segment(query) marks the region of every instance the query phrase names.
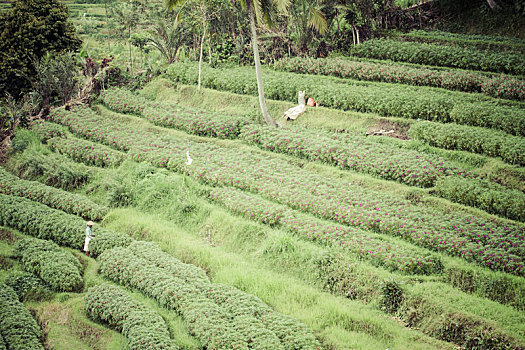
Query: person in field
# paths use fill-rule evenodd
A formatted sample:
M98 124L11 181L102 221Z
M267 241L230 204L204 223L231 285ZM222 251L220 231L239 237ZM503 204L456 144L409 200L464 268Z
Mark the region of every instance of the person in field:
M88 221L87 223L86 234L85 240L84 251L87 256L89 256L89 243L92 238L94 238L92 227L94 223L92 221Z

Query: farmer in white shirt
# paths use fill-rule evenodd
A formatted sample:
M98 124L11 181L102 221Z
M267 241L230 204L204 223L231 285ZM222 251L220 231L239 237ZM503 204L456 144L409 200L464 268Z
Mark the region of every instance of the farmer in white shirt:
M92 221L88 221L87 224L85 241L84 250L87 256L89 256L89 250L88 246L91 239L94 238L92 227L94 223Z

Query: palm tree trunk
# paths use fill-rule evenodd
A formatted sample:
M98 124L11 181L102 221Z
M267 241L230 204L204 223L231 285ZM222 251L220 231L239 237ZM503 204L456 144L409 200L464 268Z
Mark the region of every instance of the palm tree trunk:
M255 20L255 16L253 8L251 1L246 1L246 6L247 6L251 32L254 57L256 74L258 90L259 100L260 105L263 117L267 124L271 126L277 126L277 124L270 115L267 108L265 99L264 94L264 89L262 79L262 75L261 66L258 47Z
M201 78L202 68L203 50L203 45L206 33L206 26L204 22L203 24L203 34L201 39L200 52L199 64L198 73L198 89L200 92L201 84Z
M108 52L110 52L111 51L110 46L110 41L109 24L108 15L107 4L107 0L104 0L105 6L105 14L106 20L107 32L108 48Z
M130 74L132 74L133 70L132 52L132 50L131 41L129 40L131 37L131 31L130 33L131 28L129 27L128 27L128 41L129 45L130 63Z

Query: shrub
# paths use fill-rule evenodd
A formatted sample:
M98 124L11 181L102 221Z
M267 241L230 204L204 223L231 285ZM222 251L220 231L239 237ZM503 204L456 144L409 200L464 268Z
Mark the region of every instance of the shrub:
M170 334L167 326L163 318L143 304L134 300L126 293L114 286L107 284L104 284L90 288L85 298L86 310L89 317L95 321L104 323L117 330L123 333L128 340L127 346L131 349L179 349L170 338Z
M394 313L398 310L404 299L403 294L403 290L400 284L396 281L392 279L381 282L381 295L379 304L381 309L389 313Z
M9 350L43 350L44 348L40 341L42 337L42 332L34 319L24 305L20 302L16 293L12 288L3 283L0 283L0 333L5 343L9 345Z
M525 137L512 136L505 133L478 127L453 124L444 124L425 121L413 124L410 129L409 134L412 138L420 140L432 146L446 149L459 150L482 154L494 157L500 157L505 161L511 164L525 165Z
M5 281L6 285L10 286L16 293L22 302L33 301L41 301L50 300L52 297L52 292L44 281L34 275L35 274L24 272L20 272L18 273L12 273L7 276Z
M487 180L479 179L463 179L455 177L445 177L437 181L435 189L435 193L441 197L448 199L454 202L478 208L493 214L500 215L512 219L525 222L525 194L517 190L510 190L505 187Z
M23 268L27 271L36 274L56 291L62 292L67 291L77 291L81 289L83 281L80 262L70 253L64 250L54 243L50 241L33 238L26 238L18 241L15 245L15 253L20 257Z
M93 202L81 195L73 194L66 191L47 186L39 182L22 180L15 176L9 173L4 169L0 167L0 193L28 198L29 199L72 214L78 215L84 218L97 221L102 219L107 212L108 209Z

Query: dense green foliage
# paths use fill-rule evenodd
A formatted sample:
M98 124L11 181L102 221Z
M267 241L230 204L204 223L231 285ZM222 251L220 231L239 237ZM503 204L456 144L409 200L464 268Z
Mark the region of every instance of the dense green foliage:
M444 124L426 121L413 124L409 132L410 136L415 139L420 140L432 146L446 149L467 151L494 157L500 157L505 161L511 164L525 165L525 137L515 136L509 135L503 132L484 128L453 124Z
M77 216L71 215L24 198L0 194L0 205L2 209L0 212L0 224L6 226L15 228L26 234L42 239L50 240L60 245L67 246L79 250L83 249L85 234L85 221ZM111 247L122 242L130 242L129 236L111 231L98 226L94 226L93 231L95 238L90 243L90 249L95 249L98 240L100 243L97 252L100 253L107 247ZM93 255L97 255L92 251Z
M28 198L33 201L39 202L56 209L62 210L68 213L80 216L86 219L98 221L102 219L109 209L99 205L81 195L70 193L66 191L47 186L39 182L22 180L6 171L5 169L0 167L0 193Z
M31 301L37 301L48 300L52 298L52 292L47 284L32 273L24 272L20 272L12 273L7 276L5 283L12 288L17 293L18 297L22 302Z
M333 59L323 58L318 59L295 57L280 60L274 64L274 68L281 71L309 74L326 75L344 78L421 86L429 86L467 92L480 92L491 97L521 100L525 100L525 81L511 76L497 75L489 76L483 73L462 70L440 69L429 67L420 67L388 62L353 60L349 58L337 58Z
M163 318L143 304L134 300L126 293L114 286L107 284L103 284L90 288L85 298L86 307L86 311L89 317L95 321L107 324L111 327L116 329L124 334L128 340L127 348L140 350L144 349L179 349L172 341L166 324Z
M474 95L431 88L371 82L362 82L354 80L279 72L265 71L265 93L268 98L297 102L297 91L306 90L307 96L312 96L321 105L339 109L375 113L386 116L414 119L420 119L494 128L516 135L525 135L525 110L515 103L507 102L503 103L497 100ZM209 88L257 96L257 86L251 69L244 67L221 69L214 69L204 66L202 84ZM177 82L196 85L198 74L197 65L193 63L175 62L168 69L168 75Z
M42 334L41 330L29 311L19 300L17 295L12 288L3 283L0 283L0 334L9 350L43 350L44 348L40 341Z
M354 55L361 57L380 59L419 64L450 67L466 69L487 71L505 73L517 75L525 75L525 59L521 53L503 52L505 53L490 53L470 48L464 48L455 46L441 45L429 43L407 42L385 39L376 39L374 40L369 40L360 45L353 47L350 52Z
M494 36L474 34L469 35L465 34L453 33L436 30L430 31L418 30L414 30L403 35L403 38L410 40L426 42L434 42L451 44L465 46L465 47L474 46L483 49L498 51L516 50L521 52L525 51L525 43L521 40L515 38L500 36Z
M61 248L56 244L51 241L32 238L25 238L16 242L15 247L15 254L20 257L23 268L27 271L35 274L48 284L56 291L62 292L67 291L77 291L81 289L83 281L80 261L70 253Z
M10 167L15 174L22 178L30 180L37 180L50 186L61 188L65 190L70 190L79 187L88 182L93 175L85 165L74 162L63 156L55 153L47 154L46 155L36 150L30 149L26 149L24 152L16 156L10 164Z
M110 167L117 166L124 160L125 156L124 154L108 147L84 140L69 137L67 138L56 137L48 140L49 147L54 151L67 156L76 161L81 162L87 165L103 167Z
M500 215L508 218L524 222L525 220L525 194L517 190L510 190L502 186L487 180L475 179L463 179L455 177L446 177L437 181L435 189L436 194L451 201L478 208L494 214Z
M432 187L439 177L455 174L469 177L470 174L439 157L380 143L373 139L362 136L347 134L340 134L318 131L301 130L297 128L279 129L268 127L248 126L243 128L240 138L247 142L258 146L265 150L282 153L314 161L321 161L341 168L369 174L388 180L392 180L414 186L425 187Z
M260 349L320 349L320 345L308 328L296 320L273 311L258 298L244 293L230 286L197 280L192 277L188 278L184 265L167 270L158 266L159 254L161 259L175 259L166 253L162 253L155 244L137 242L135 249L142 251L141 256L135 255L130 249L116 248L107 251L99 257L100 269L103 275L124 285L136 288L159 302L164 307L179 312L187 323L191 332L196 335L202 344L209 349L255 348ZM204 313L208 317L201 317Z
M221 115L204 111L182 107L178 105L148 101L124 89L112 89L101 92L104 104L113 110L122 113L132 113L142 116L156 125L176 128L195 135L211 137L226 138L236 138L239 134L242 126L249 122L245 118Z
M50 139L56 137L66 137L63 126L41 120L37 120L31 124L31 130L37 134L42 142L46 142Z
M21 0L13 3L11 11L1 14L0 20L2 27L0 34L0 50L2 57L0 61L0 94L8 93L17 98L24 92L28 91L36 74L34 65L34 61L43 57L46 52L55 53L78 49L81 43L80 39L76 36L74 27L68 20L67 8L59 0Z

